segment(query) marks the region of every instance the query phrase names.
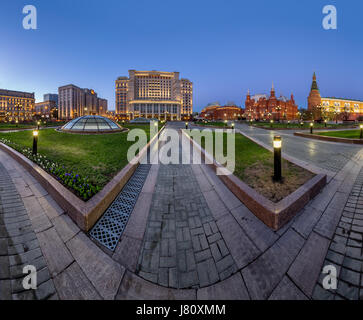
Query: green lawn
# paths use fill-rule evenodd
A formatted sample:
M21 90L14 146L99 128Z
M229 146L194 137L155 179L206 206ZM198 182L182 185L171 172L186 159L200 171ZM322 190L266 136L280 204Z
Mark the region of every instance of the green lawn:
M348 130L346 131L340 131L326 132L316 133L316 134L324 136L335 137L353 139L359 139L360 137L360 130Z
M14 123L10 123L0 122L0 131L6 130L19 129L29 129L34 128L38 125L34 122L30 123L18 123L18 125L17 125ZM41 127L46 127L61 126L65 124L65 122L45 122L47 123L42 122Z
M292 123L288 124L287 122L283 123L278 123L274 122L272 125L272 128L277 129L289 128L294 129L309 129L310 127L310 123L308 122L304 122L303 126L297 123ZM318 124L320 123L314 123L314 128L317 129L337 129L346 127L350 127L353 125L351 124L327 124L326 128L324 123ZM252 122L253 125L259 127L271 128L271 123L267 122Z
M235 151L236 149L235 162L236 160L234 175L236 176L252 188L272 201L277 202L293 192L302 185L314 176L314 174L283 159L282 165L283 183L274 182L272 178L274 165L273 154L269 151L240 134L235 134ZM224 133L224 145L223 150L227 151L227 133ZM202 141L203 148L205 144L204 138Z
M66 167L66 172L73 172L83 177L88 178L89 183L93 185L101 188L107 184L127 163L127 152L129 147L136 142L127 141L127 132L99 135L82 135L59 132L53 129L44 129L39 131L38 149L38 153L51 161ZM32 131L20 131L22 132L0 133L0 139L4 138L22 147L32 148ZM147 134L149 140L150 134L148 125L132 125L128 124L124 126L131 129L136 128L144 130Z

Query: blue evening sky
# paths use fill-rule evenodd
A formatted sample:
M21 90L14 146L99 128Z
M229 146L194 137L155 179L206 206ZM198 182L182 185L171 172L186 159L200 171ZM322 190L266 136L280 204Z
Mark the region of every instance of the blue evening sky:
M251 1L171 0L0 0L0 88L35 92L37 101L42 101L43 93L56 92L59 86L72 83L81 87L92 88L101 96L109 100L109 109L114 109L114 82L117 77L127 75L129 69L144 70L179 71L182 76L194 82L194 109L199 112L207 103L217 101L224 103L231 101L243 106L247 89L254 93L269 93L273 80L277 95L294 93L299 107L306 107L313 71L317 72L321 95L363 99L363 2L355 0L257 0ZM22 29L22 8L28 4L36 5L38 12L38 30L29 30ZM325 31L322 26L323 15L322 8L330 4L336 5L338 12L338 30Z

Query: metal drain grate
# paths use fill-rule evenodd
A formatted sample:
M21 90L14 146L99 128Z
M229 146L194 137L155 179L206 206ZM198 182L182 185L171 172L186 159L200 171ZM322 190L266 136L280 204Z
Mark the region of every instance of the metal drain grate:
M90 232L91 237L110 250L114 251L119 241L128 221L130 215L136 203L150 169L151 165L139 165L132 177L129 180L120 193L101 218L96 224Z

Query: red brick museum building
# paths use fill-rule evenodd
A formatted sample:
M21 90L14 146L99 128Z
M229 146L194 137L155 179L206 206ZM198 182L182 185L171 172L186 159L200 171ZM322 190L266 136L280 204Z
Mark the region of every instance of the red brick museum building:
M270 96L263 94L258 94L251 96L249 91L245 103L245 112L244 116L249 120L276 120L274 121L283 120L294 120L298 118L298 107L295 103L293 93L290 99L283 96L277 98L275 94L275 90L273 84L271 89Z

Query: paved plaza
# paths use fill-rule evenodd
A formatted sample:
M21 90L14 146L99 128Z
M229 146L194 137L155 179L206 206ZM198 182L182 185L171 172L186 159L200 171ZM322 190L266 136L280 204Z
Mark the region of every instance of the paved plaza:
M223 184L212 169L204 165L153 164L115 253L105 250L79 229L48 193L22 166L0 150L0 299L266 299L359 299L363 294L363 147L312 140L296 137L289 131L270 131L237 124L237 129L262 144L271 145L274 134L282 135L284 154L328 174L328 184L318 196L314 199L285 226L276 232L268 228ZM38 272L38 290L26 291L21 287L22 267L27 264L36 265ZM338 290L325 290L322 286L323 277L322 270L325 265L335 265L338 272ZM184 124L170 123L166 128L181 128Z

